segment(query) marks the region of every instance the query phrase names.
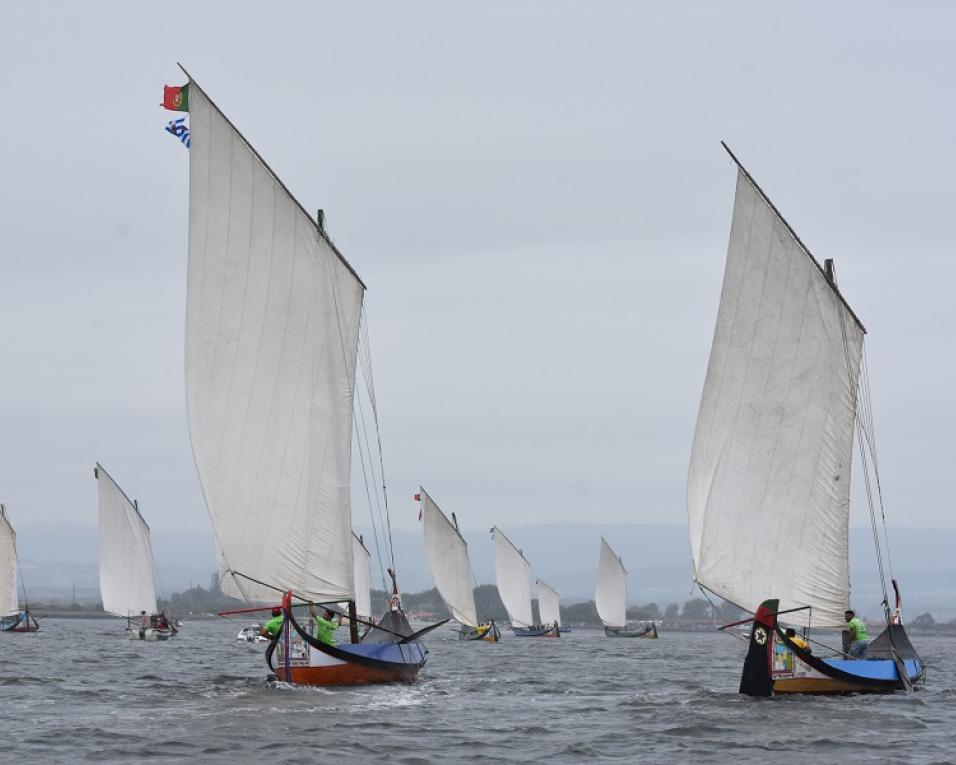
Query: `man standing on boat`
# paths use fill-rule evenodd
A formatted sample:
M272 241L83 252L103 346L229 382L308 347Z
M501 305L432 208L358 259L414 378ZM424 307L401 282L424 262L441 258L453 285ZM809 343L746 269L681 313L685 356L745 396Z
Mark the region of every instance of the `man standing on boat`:
M850 636L850 645L848 653L851 658L860 659L865 659L868 646L868 635L864 623L855 614L854 610L847 610L845 613L845 618Z
M341 613L338 617L338 621L334 621L335 613L329 609L325 609L322 616L320 617L314 604L310 604L310 612L315 622L316 632L316 638L323 643L332 646L336 645L334 634L337 628L341 625L342 619Z
M272 618L263 625L260 631L260 635L271 639L275 638L282 629L283 619L282 609L279 607L272 608Z

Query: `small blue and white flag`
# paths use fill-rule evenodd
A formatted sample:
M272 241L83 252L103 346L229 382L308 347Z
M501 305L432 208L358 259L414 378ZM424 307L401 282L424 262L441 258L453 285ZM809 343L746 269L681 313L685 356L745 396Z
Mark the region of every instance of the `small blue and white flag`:
M187 149L190 147L190 134L188 126L185 125L185 117L181 117L170 121L166 127L165 130L178 138L184 144Z

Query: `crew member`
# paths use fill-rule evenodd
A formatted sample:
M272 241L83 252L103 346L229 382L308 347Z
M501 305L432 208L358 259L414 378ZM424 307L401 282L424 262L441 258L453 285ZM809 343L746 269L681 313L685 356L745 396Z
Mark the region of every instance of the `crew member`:
M855 614L854 610L847 610L845 613L845 619L850 636L850 645L848 653L851 658L860 659L866 658L868 643L868 637L865 625Z
M336 643L334 635L337 628L341 625L342 619L341 613L335 622L335 613L329 609L325 609L322 616L319 616L315 606L310 604L310 613L315 621L316 629L316 638L321 642L334 647Z
M262 627L260 631L260 635L271 639L275 638L282 629L283 619L282 609L279 607L272 608L272 618L267 621Z
M787 628L785 632L787 638L799 648L805 651L811 651L810 647L807 641L796 635L794 628Z

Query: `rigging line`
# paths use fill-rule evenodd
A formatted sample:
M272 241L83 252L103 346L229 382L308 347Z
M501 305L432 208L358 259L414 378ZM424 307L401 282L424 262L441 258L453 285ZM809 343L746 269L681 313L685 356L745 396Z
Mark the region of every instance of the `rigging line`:
M895 578L888 536L888 531L886 523L884 502L882 492L876 448L875 423L872 410L872 395L870 387L870 378L866 350L864 346L863 353L864 382L866 398L867 420L869 424L867 435L876 486L884 537L884 542L891 579Z
M857 393L853 414L860 445L860 455L869 512L884 604L888 603L888 597L886 587L886 580L878 528L866 454L867 446L863 435L865 411L861 417L861 407L865 409L866 393L863 389L863 371L861 367L858 378L854 380L853 367L849 345L849 340L844 313L837 305L841 329L841 337L843 346L849 385L851 393ZM861 366L865 340L861 338Z
M369 506L369 513L375 541L383 590L387 593L389 589L385 574L386 568L382 556L378 525L382 525L382 534L385 534L385 524L382 518L382 508L378 493L374 488L376 479L374 469L361 395L356 395L356 402L358 416L355 420L356 437L362 462L363 474ZM366 453L368 457L368 464L366 467L365 458ZM373 493L375 498L374 508L372 501ZM376 507L378 514L378 520L376 523ZM363 453L363 435L365 451Z
M368 473L371 477L370 487L370 493L373 493L375 498L375 507L378 513L378 518L377 522L381 527L382 534L386 535L386 523L382 505L377 490L374 486L376 478L370 443L368 436L364 412L360 398L358 404L359 418L362 424L362 429L361 433L365 438L365 449L368 456ZM382 569L383 585L386 592L390 591L385 576L385 567L380 559L380 565ZM377 529L375 516L370 502L370 515L372 519L373 527ZM389 558L394 571L394 557L392 553Z
M381 547L372 504L372 493L365 462L365 457L362 448L358 422L357 420L353 420L353 425L360 458L363 476L363 484L366 492L373 535L379 567L379 572L382 580L383 588L387 591L385 580L384 566L381 553Z
M368 338L368 313L366 312L365 328L366 332L365 336L368 360L368 376L366 382L373 411L382 483L383 499L385 507L385 516L387 524L390 557L392 565L392 571L395 572L394 550L387 491L384 467L384 459L379 421L371 371L371 357L370 342Z

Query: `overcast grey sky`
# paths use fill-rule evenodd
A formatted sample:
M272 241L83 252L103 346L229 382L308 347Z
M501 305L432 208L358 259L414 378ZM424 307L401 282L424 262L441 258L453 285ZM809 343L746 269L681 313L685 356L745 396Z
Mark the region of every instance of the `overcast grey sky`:
M687 463L720 290L736 175L718 140L727 140L819 259L834 257L842 290L865 324L884 491L891 525L956 526L948 480L953 470L953 249L956 5L937 3L595 3L547 2L506 3L24 3L5 7L0 67L6 101L0 193L0 493L16 524L96 521L93 461L102 461L158 529L208 529L185 426L183 368L188 154L163 128L162 85L183 83L176 61L187 67L308 209L325 208L329 232L365 281L394 524L413 528L418 508L410 501L419 481L468 528L556 521L684 523ZM364 496L356 484L356 522L365 524ZM857 500L853 522L865 521Z

